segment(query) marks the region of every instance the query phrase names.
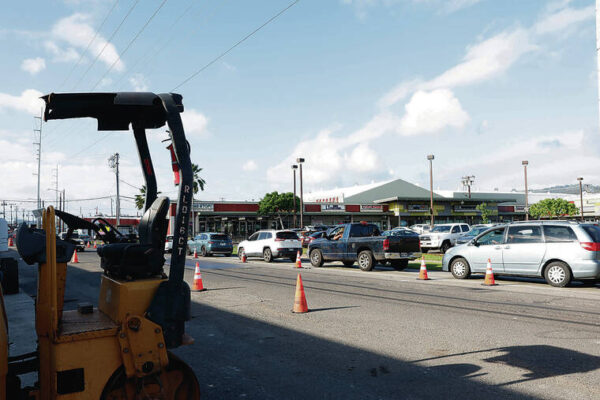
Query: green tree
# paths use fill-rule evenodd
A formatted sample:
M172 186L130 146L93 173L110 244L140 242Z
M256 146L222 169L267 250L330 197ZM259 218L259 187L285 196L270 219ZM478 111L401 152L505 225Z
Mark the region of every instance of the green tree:
M579 209L572 203L566 200L559 198L554 199L544 199L530 206L529 213L534 219L545 218L554 218L575 215L579 214Z
M194 194L197 194L199 190L204 191L204 186L205 188L206 183L204 179L200 177L200 172L203 170L196 164L192 163L193 181L193 190Z
M140 194L135 195L135 204L137 209L142 210L144 207L145 202L146 190L147 190L146 185L142 185L140 189ZM157 192L157 195L162 193L161 192Z
M284 227L281 216L283 214L289 214L294 212L294 196L292 192L280 193L275 191L270 193L265 194L263 198L259 202L259 208L258 213L261 215L277 215L282 227ZM296 195L296 206L298 207L300 203L299 199Z
M476 209L481 212L482 223L486 224L490 222L489 216L492 215L492 210L489 209L487 203L484 202L476 206Z

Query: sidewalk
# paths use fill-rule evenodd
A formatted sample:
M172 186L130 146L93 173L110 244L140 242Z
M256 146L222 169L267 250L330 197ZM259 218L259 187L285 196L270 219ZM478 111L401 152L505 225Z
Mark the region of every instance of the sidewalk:
M28 295L21 290L18 294L6 295L4 297L5 305L8 321L9 356L14 356L35 351L37 347L37 338L35 328L35 311L34 300ZM37 379L37 373L29 373L31 374L21 375L22 385L26 386L33 385Z

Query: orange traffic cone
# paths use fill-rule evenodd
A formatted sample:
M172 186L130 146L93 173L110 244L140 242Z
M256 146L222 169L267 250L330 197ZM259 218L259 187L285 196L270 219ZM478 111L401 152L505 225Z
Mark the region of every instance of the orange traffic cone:
M421 280L429 280L426 265L424 258L423 256L420 268L419 277L416 279Z
M493 271L491 265L491 261L492 260L488 259L486 271L485 278L483 285L488 286L493 286L497 285L495 282Z
M247 257L245 252L242 253L241 261L242 259L242 263L246 263L247 261Z
M302 268L301 258L300 251L297 252L296 264L296 268Z
M12 236L10 236L8 241L8 245L9 247L13 247L14 245Z
M89 248L90 248L90 243L88 240L86 247Z
M195 247L194 251L193 258L197 259L198 257L197 253L197 249Z
M203 287L202 277L200 271L199 262L196 262L194 277L194 279L192 291L197 292L204 291L208 290L207 289Z
M300 273L299 272L297 279L295 298L293 309L293 313L305 313L309 311L308 308L304 290L302 280Z
M71 263L79 263L77 251L76 249L73 255Z
M94 244L93 248L96 249L97 248L97 244L95 240L94 243Z

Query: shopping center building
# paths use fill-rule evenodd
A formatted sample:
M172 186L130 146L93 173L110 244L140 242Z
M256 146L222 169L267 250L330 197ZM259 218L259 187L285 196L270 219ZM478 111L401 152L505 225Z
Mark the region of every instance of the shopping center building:
M378 225L381 229L430 222L430 191L400 179L390 181L310 193L304 193L304 210L303 217L304 225L333 225L350 222L365 221ZM194 200L190 231L194 233L208 231L229 233L234 239L241 239L260 229L281 229L282 223L285 228L294 228L294 216L289 214L281 215L258 215L259 202L243 201L200 201ZM435 223L456 222L466 222L472 224L481 223L481 212L475 208L480 204L485 203L491 214L491 220L497 222L519 220L524 219L525 193L475 192L470 195L465 192L435 191L433 195ZM176 204L172 202L170 210L170 227L174 222ZM300 212L296 216L296 226L300 227Z

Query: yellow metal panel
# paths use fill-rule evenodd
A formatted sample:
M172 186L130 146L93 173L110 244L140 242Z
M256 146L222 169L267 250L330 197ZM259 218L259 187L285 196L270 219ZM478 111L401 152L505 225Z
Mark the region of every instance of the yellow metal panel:
M118 337L121 349L123 362L128 377L136 376L140 377L159 372L165 368L169 362L161 327L149 320L137 315L128 318L124 324ZM143 370L145 364L147 369ZM152 368L148 367L152 364Z
M56 380L57 372L80 368L84 368L84 381L85 391L83 392L60 395L56 395L55 400L66 400L99 399L102 392L111 375L122 365L119 346L118 342L114 336L56 344L53 347L53 358L55 362L52 372L53 384L56 385Z
M99 310L103 312L113 320L119 324L123 323L129 315L144 315L150 304L155 294L158 287L164 279L148 279L129 282L119 281L106 276L102 276L99 303Z

